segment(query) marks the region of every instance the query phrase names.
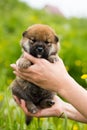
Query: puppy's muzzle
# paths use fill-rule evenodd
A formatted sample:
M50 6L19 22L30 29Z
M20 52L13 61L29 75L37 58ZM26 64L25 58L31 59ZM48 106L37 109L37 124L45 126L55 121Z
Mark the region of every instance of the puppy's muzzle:
M45 51L43 46L39 45L40 46L36 46L36 50L35 48L36 52L38 58L42 57L43 53L44 55L44 51Z
M34 56L39 58L43 58L47 59L48 57L48 52L49 52L45 44L43 43L44 44L38 43L36 44L30 48L30 54Z
M38 46L36 49L37 52L39 53L43 53L44 49L42 46Z

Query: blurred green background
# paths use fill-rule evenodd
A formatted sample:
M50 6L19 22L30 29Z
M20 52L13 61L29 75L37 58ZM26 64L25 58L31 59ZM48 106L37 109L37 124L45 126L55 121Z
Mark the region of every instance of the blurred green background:
M11 63L15 63L15 62L21 54L21 49L19 44L22 36L22 32L25 31L28 26L38 23L47 24L53 28L56 32L60 39L61 48L59 54L59 56L63 59L67 69L70 75L80 84L86 89L87 85L83 79L81 79L81 75L86 74L87 72L87 19L77 18L73 18L67 19L67 18L56 15L49 14L47 13L43 10L38 10L30 8L29 6L24 3L20 2L17 0L1 0L0 3L0 74L0 125L0 129L3 130L13 130L17 129L18 130L22 130L26 129L27 130L27 128L24 124L24 116L22 117L21 115L22 111L17 107L12 98L11 91L10 93L9 87L10 83L11 83L15 76L13 75L12 70L10 66ZM73 129L72 125L76 125L78 129L75 130L79 130L82 129L87 130L87 126L83 124L79 123L76 123L70 120L67 126L69 130ZM57 119L60 121L56 121L57 120L55 119L49 119L52 121L47 121L53 123L53 120L56 122L60 122L59 123L55 130L63 130L64 122L65 121L61 119ZM35 126L35 128L31 126L30 129L33 130L37 128ZM50 130L52 129L53 130L55 128L52 126L54 128L50 128Z

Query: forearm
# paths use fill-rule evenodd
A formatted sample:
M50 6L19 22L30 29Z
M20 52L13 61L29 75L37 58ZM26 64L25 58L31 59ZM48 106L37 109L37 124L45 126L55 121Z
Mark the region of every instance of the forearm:
M83 88L73 79L69 76L69 78L67 78L65 82L60 86L62 86L60 90L57 92L64 98L71 104L82 114L87 118L87 91ZM65 87L64 85L65 83Z
M65 114L62 114L63 119L65 116L66 115L68 119L70 119L84 123L87 123L87 118L86 118L79 112L70 104L68 103L64 103L64 109L63 107L64 111Z

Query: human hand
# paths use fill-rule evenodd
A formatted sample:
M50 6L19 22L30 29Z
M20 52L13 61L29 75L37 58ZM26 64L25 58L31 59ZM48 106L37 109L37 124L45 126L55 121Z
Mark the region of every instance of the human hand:
M32 56L26 53L24 55L25 59L26 58L34 64L32 65L27 69L25 69L19 70L16 64L12 64L11 66L14 70L14 74L15 74L20 77L39 86L45 89L46 89L58 92L58 90L62 88L65 84L65 82L68 76L68 74L62 60L59 57L59 61L54 63L50 63L50 62L44 59L39 59Z
M84 117L86 116L84 116L75 108L70 104L66 102L65 102L59 98L56 94L54 98L55 103L52 107L39 110L36 114L33 114L28 111L26 107L25 101L22 99L19 101L19 99L15 96L13 95L14 98L16 102L24 112L27 116L35 117L39 118L40 117L55 117L53 116L60 118L65 118L66 115L67 117L67 118L77 121L85 123L87 123L87 118Z
M54 99L55 103L52 107L39 110L36 114L33 114L28 111L26 107L25 101L22 99L19 101L19 99L15 96L13 96L16 102L24 112L26 115L33 117L51 117L55 116L59 117L63 115L63 109L64 103L59 97L55 95Z

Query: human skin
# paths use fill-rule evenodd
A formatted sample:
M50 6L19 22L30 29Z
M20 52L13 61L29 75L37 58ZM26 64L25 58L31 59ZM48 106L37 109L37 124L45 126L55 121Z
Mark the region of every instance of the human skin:
M66 69L62 60L59 57L59 61L53 64L54 63L49 63L47 60L43 59L38 59L26 53L24 55L25 59L26 58L34 64L27 69L25 69L19 70L19 69L16 64L12 64L11 66L14 70L14 74L15 74L20 77L41 87L48 90L55 91L59 95L67 100L71 105L72 106L79 112L83 115L86 120L87 116L87 91L81 86L70 76L66 70Z
M69 119L70 119L84 123L87 123L87 119L79 112L70 104L65 102L59 98L56 94L54 98L55 104L50 108L42 109L40 110L35 114L30 113L27 109L26 106L25 101L21 99L20 102L16 96L13 96L17 104L19 105L26 115L28 115L32 117L39 117L37 118L42 117L52 117L65 118L65 116Z

